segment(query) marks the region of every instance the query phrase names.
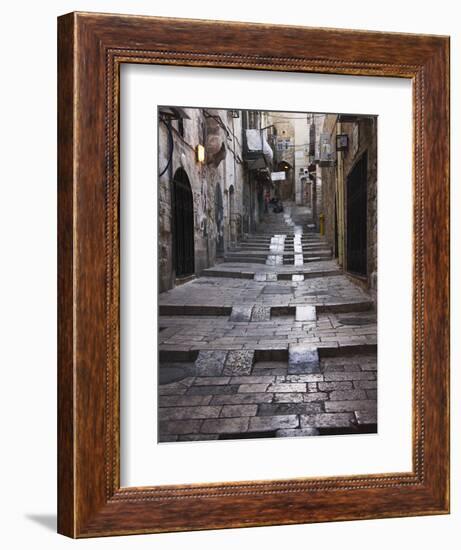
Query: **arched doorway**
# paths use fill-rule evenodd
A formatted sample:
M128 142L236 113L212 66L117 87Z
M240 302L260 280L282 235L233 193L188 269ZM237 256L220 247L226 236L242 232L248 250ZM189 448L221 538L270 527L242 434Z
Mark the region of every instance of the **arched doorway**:
M194 226L193 203L193 197L189 179L186 172L180 167L175 173L173 180L174 214L173 216L174 226L174 243L175 265L176 277L184 277L193 274L195 270L194 261Z
M293 180L292 167L288 162L283 160L277 164L277 172L285 172L285 180L280 182L279 187L278 186L279 191L278 195L281 200L293 200Z
M216 256L218 257L223 255L224 251L224 215L223 200L221 188L219 182L216 183L215 198L215 213L216 235Z
M232 245L234 244L236 239L235 236L235 206L234 187L232 184L229 188L229 219L230 237L230 241Z
M347 225L347 271L361 275L367 275L367 153L364 153L351 171L347 178L346 197Z

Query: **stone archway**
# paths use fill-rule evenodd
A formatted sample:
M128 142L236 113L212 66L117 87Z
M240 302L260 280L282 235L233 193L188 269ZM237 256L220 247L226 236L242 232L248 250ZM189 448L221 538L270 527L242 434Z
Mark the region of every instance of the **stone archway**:
M285 172L285 180L280 182L278 189L278 195L281 200L293 200L294 191L293 178L293 170L291 165L287 161L283 160L278 162L277 167L277 172Z
M176 277L185 277L195 273L194 250L194 220L193 197L192 191L189 179L184 169L180 168L174 173L173 184L173 188L174 206L173 210L174 256Z

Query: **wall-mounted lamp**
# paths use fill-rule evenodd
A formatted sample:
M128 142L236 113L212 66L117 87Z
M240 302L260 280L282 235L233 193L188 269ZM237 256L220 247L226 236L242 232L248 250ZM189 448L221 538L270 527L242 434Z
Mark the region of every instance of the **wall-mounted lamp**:
M206 162L205 161L205 149L203 145L199 144L198 144L195 151L196 153L196 158L197 162L202 163Z
M339 134L337 135L336 136L336 150L339 151L345 151L348 149L349 143L349 139L347 134Z

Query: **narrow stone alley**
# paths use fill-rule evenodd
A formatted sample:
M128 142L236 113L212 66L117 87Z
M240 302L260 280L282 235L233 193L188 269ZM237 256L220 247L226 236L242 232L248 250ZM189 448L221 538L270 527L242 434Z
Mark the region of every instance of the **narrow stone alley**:
M223 261L203 271L201 276L159 295L159 442L268 437L283 437L376 432L377 420L376 377L376 315L372 299L368 292L340 269L327 242L314 228L309 207L285 203L283 213L267 213L255 232L225 254Z

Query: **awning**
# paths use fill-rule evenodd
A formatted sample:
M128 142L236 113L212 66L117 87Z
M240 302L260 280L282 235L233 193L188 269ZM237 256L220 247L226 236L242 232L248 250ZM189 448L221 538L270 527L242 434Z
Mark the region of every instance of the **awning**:
M260 151L263 153L267 160L272 161L273 159L273 152L271 147L265 138L264 134L261 130L255 129L246 129L246 137L248 150L255 152Z

